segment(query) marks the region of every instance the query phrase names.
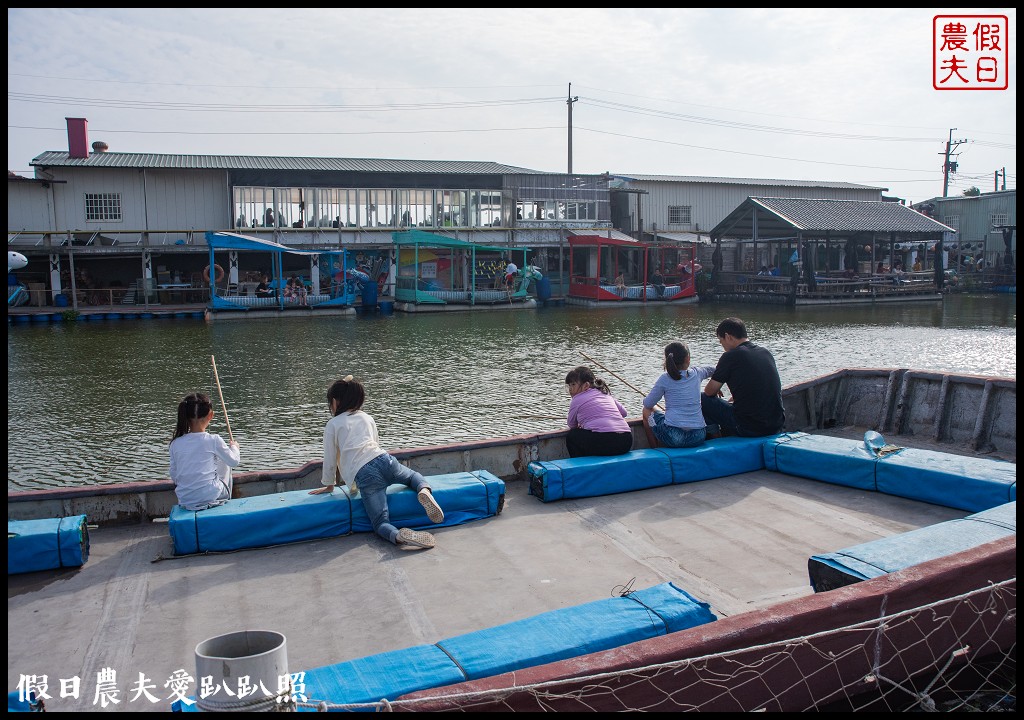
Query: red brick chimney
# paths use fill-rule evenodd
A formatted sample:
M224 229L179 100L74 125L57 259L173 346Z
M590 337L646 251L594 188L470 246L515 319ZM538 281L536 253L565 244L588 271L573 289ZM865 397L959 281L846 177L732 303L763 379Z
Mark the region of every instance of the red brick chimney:
M88 142L87 119L83 118L66 118L69 146L69 158L89 158Z

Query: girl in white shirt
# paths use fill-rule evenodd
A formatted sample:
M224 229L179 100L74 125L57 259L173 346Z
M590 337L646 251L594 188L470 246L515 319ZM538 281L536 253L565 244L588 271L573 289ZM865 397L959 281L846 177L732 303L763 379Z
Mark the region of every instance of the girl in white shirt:
M209 397L201 393L191 393L178 404L177 423L170 447L170 477L174 484L179 504L186 510L201 510L223 504L232 497L232 469L240 464L240 451L238 443L233 440L227 444L218 434L210 434L206 430L214 415L213 407Z
M404 466L380 446L377 428L373 418L361 410L366 397L364 386L349 375L332 383L327 392L328 407L333 416L326 426L324 436L324 457L321 481L324 487L312 490L310 494L331 493L336 485L336 474L340 473L342 481L362 497L364 507L377 535L393 544L418 548L432 548L435 543L433 535L428 532L396 527L390 523L386 491L391 484L402 484L417 492L417 498L433 524L441 524L445 515L434 498L430 486L421 474Z

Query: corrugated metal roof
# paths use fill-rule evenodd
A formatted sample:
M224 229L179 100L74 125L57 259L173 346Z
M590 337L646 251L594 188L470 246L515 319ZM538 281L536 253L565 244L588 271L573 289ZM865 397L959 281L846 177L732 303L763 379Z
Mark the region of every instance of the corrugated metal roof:
M226 155L191 155L107 152L90 154L89 158L70 158L68 151L46 151L32 160L30 165L45 167L142 168L174 169L324 171L341 172L464 174L506 175L511 174L552 174L539 171L487 161L415 160L361 158L334 158Z
M592 237L599 237L608 239L625 241L630 242L639 242L634 237L611 227L603 227L598 229L574 231L572 235Z
M664 182L740 185L783 187L805 187L847 189L882 190L887 189L879 186L870 186L844 182L791 180L779 179L751 178L736 178L705 176L683 176L616 173L612 177L621 178L627 181Z
M755 202L786 219L799 229L814 230L893 232L941 232L952 229L904 205L895 202L782 198L750 198Z
M708 245L712 243L709 235L704 233L678 232L660 232L656 233L658 238L662 238L679 243L695 243Z
M949 227L904 205L895 202L790 198L750 197L719 222L710 234L717 236L752 237L754 223L753 216L756 209L758 235L764 237L779 236L797 231L850 233L857 232L932 233L952 231Z

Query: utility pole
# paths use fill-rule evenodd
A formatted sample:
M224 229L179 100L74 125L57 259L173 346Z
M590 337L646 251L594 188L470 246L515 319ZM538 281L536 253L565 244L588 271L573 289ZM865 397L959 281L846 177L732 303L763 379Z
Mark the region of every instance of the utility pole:
M1000 179L1000 170L996 170L994 174L995 178L994 191L1000 191L999 177ZM1006 172L1004 166L1001 171L1002 175L1002 190L1005 191L1006 189Z
M572 174L573 170L573 162L572 129L572 105L579 100L578 96L571 96L571 83L569 83L569 94L567 99L568 115L568 174Z
M950 156L955 147L967 140L958 140L954 141L952 138L952 132L958 128L951 128L949 138L946 144L944 156L943 173L944 173L943 198L948 196L949 175L956 172L957 164L955 161L950 162Z

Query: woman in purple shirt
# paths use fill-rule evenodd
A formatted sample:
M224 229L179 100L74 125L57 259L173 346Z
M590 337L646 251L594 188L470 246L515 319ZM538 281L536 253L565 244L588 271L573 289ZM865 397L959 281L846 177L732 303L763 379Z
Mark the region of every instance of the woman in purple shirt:
M569 428L566 443L570 457L622 455L632 449L632 432L625 419L627 412L623 405L611 395L607 383L601 379L597 379L590 367L578 366L567 374L565 381L571 400L568 413L567 424Z

